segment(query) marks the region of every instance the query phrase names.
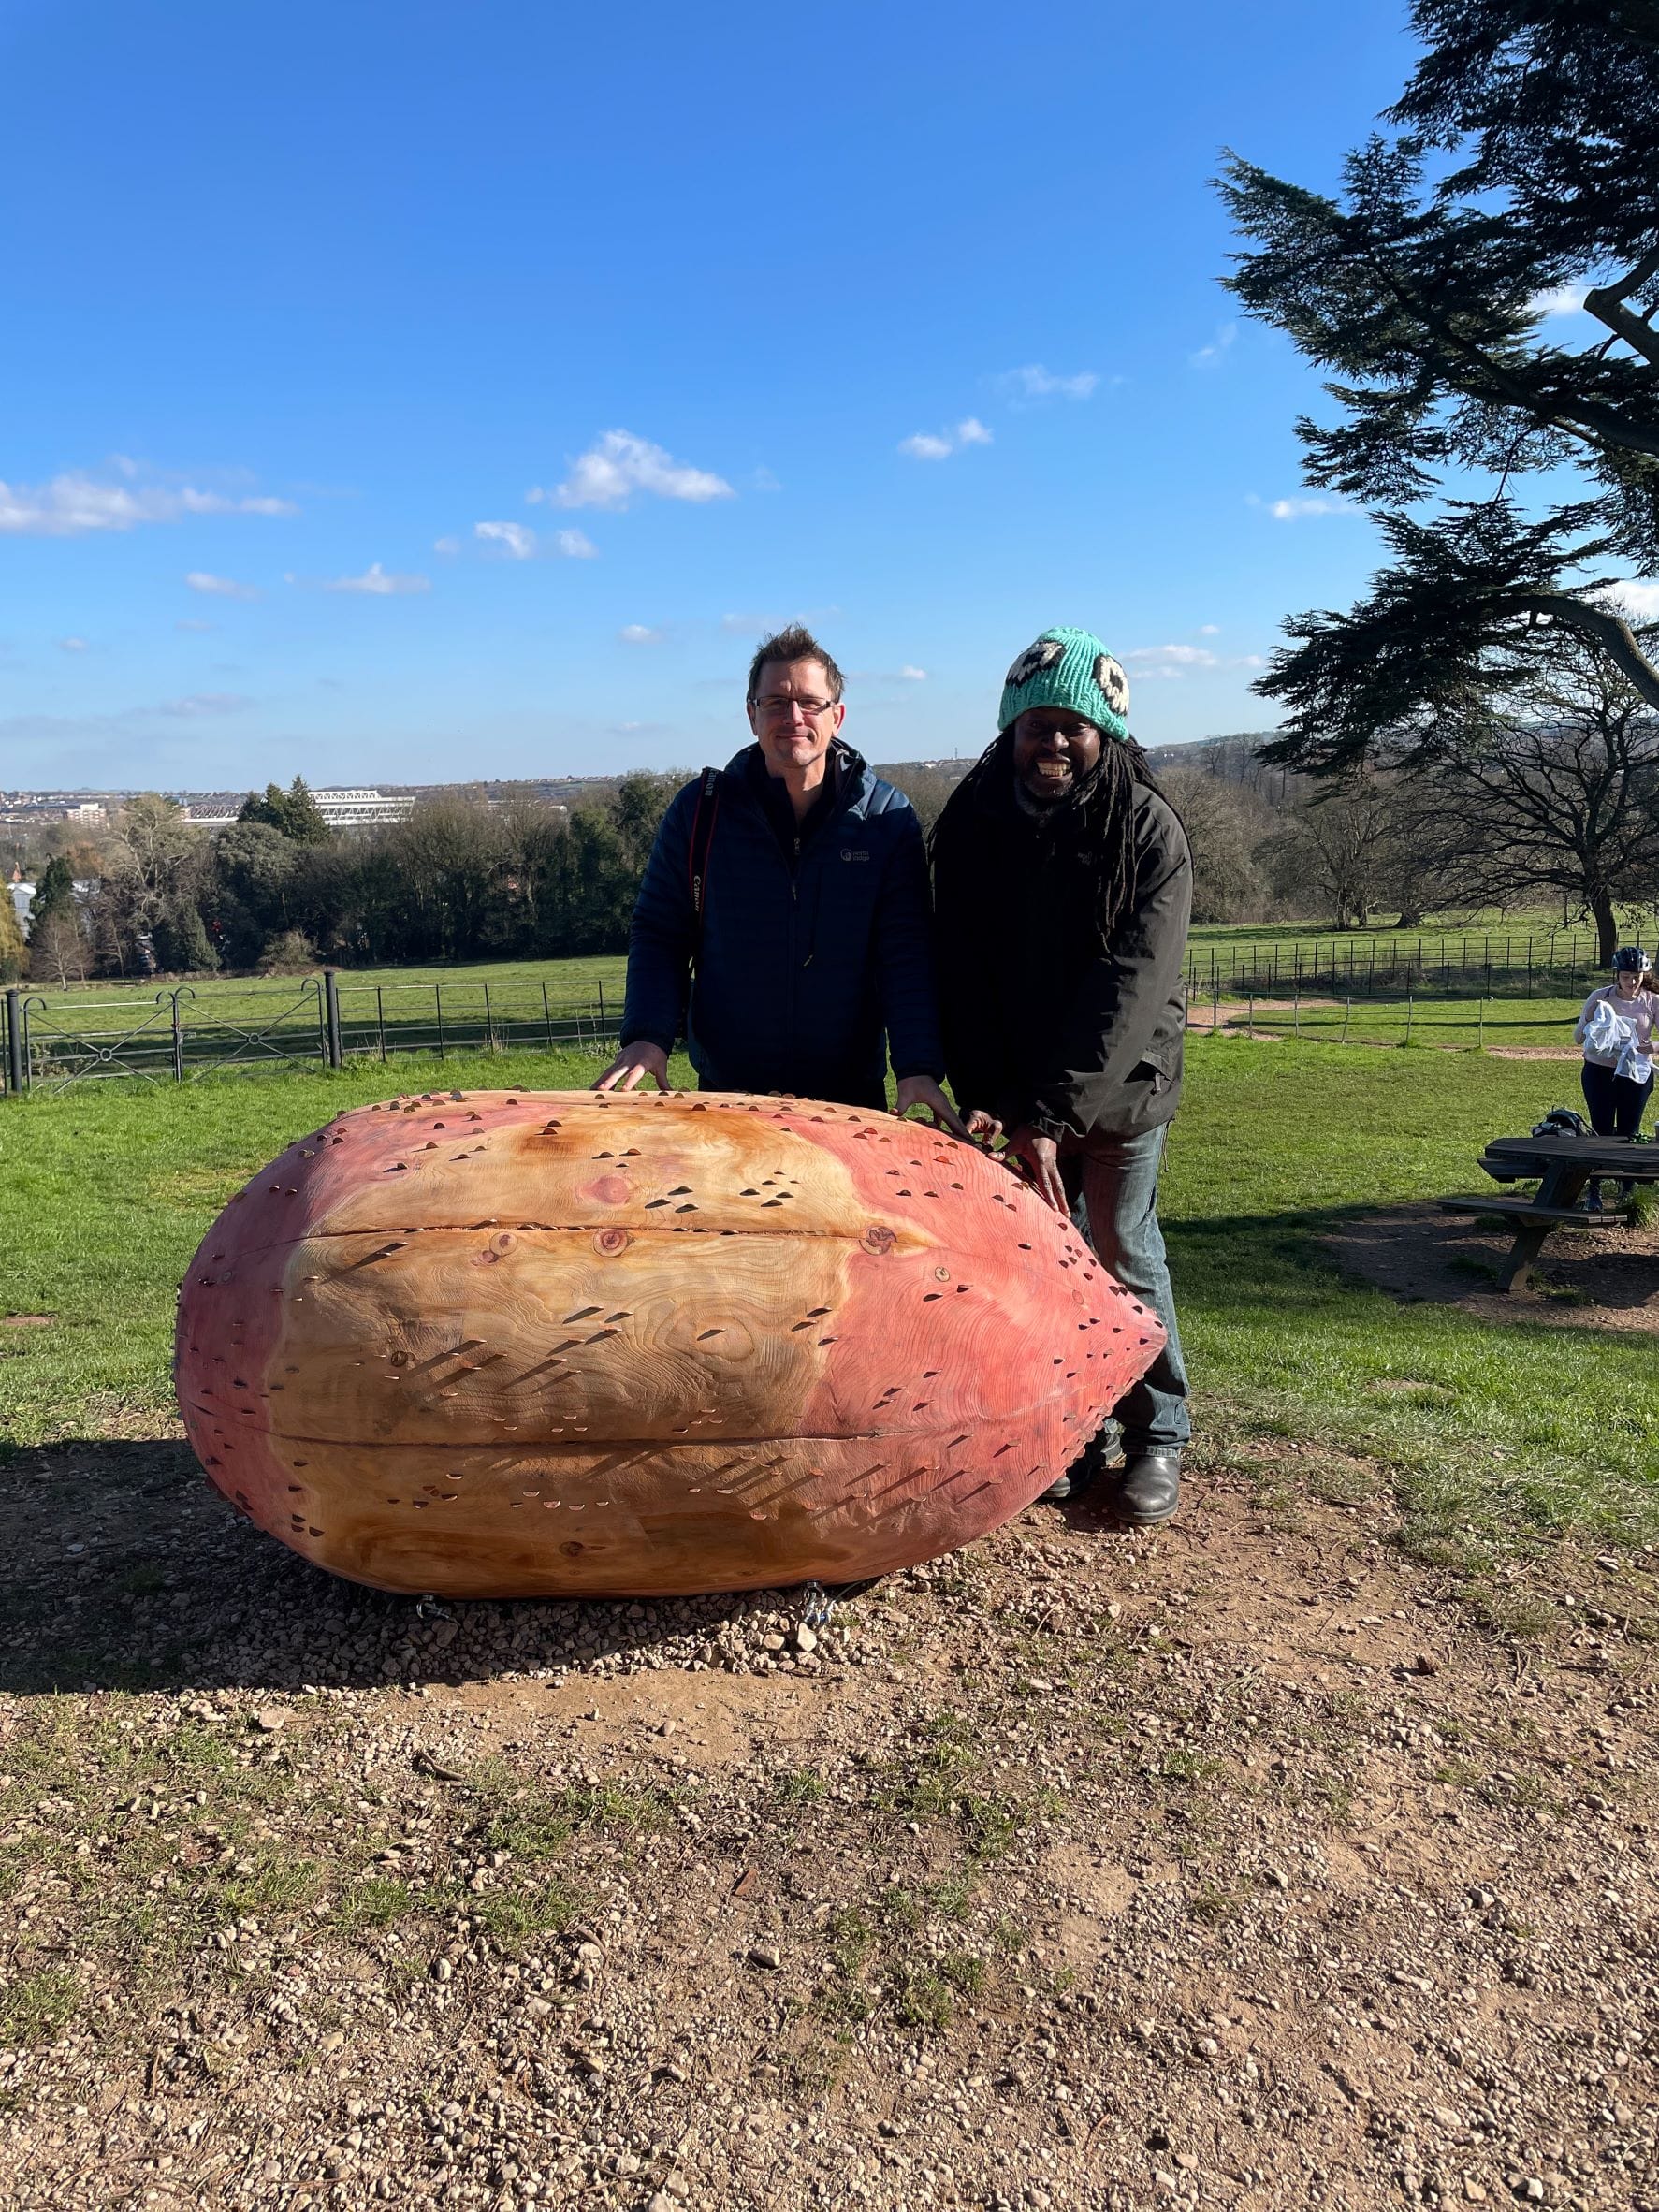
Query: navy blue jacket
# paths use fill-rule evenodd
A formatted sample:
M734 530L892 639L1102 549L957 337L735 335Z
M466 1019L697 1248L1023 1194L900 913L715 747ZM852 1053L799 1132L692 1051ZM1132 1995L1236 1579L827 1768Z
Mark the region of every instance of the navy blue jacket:
M835 794L794 840L775 831L758 785L759 747L744 748L719 776L717 818L707 861L700 949L691 889L691 843L701 778L681 789L671 803L656 837L633 914L622 1039L671 1050L683 1024L702 1088L790 1093L877 1107L885 1103L886 1038L896 1075L940 1075L943 1068L932 962L929 880L920 826L910 802L839 742L830 764Z

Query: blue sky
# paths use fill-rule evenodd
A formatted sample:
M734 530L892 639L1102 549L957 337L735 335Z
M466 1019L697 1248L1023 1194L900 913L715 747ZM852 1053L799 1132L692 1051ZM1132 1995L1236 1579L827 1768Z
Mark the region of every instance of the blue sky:
M1130 668L1136 735L1157 744L1270 722L1247 686L1287 611L1348 602L1375 559L1363 518L1304 508L1292 421L1318 393L1285 341L1237 318L1218 284L1231 240L1208 182L1226 143L1302 182L1326 185L1410 65L1403 4L1266 0L1255 7L924 6L586 9L500 0L225 7L224 0L12 0L0 22L7 313L0 332L0 785L242 786L302 772L313 784L611 771L722 759L742 741L741 678L761 623L808 618L851 674L848 735L877 761L976 750L990 736L1004 666L1047 623L1095 627Z

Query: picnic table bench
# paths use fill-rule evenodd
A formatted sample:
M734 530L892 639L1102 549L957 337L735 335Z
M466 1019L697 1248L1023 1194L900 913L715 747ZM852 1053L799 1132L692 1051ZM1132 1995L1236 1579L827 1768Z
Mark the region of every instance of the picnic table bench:
M1506 1215L1515 1220L1517 1233L1496 1281L1500 1292L1523 1288L1551 1230L1562 1225L1595 1230L1622 1226L1618 1213L1592 1212L1581 1201L1591 1182L1612 1176L1628 1182L1659 1183L1659 1146L1627 1139L1552 1133L1539 1136L1496 1138L1489 1142L1478 1165L1497 1183L1538 1180L1538 1189L1534 1197L1449 1197L1439 1201L1442 1211Z

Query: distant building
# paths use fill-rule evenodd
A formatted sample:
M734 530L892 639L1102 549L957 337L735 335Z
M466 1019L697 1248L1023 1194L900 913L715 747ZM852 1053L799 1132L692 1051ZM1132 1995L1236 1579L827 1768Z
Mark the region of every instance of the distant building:
M342 830L397 822L406 818L415 801L409 796L385 796L376 789L356 788L313 791L311 794L329 829ZM220 800L186 807L185 817L193 825L211 829L225 828L239 818L240 800L231 807Z
M14 881L7 886L19 923L26 934L30 911L36 886L31 882Z

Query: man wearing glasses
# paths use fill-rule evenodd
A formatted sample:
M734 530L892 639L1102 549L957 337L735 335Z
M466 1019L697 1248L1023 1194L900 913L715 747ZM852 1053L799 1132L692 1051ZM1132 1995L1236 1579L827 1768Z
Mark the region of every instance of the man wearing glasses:
M920 827L910 804L838 736L845 715L842 672L807 629L794 625L762 642L749 669L746 711L756 742L682 789L668 807L648 864L632 921L621 1050L594 1087L633 1089L647 1074L668 1090L668 1057L683 1022L701 1088L786 1093L875 1108L885 1106L888 1052L897 1082L897 1112L921 1104L953 1131L965 1133L939 1084L943 1069L932 965L927 867Z

